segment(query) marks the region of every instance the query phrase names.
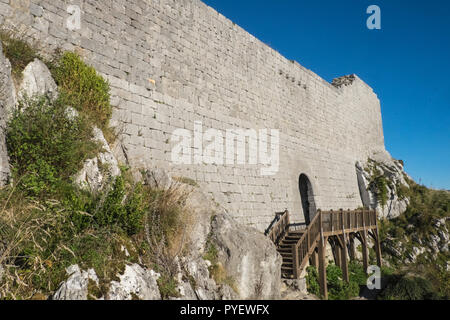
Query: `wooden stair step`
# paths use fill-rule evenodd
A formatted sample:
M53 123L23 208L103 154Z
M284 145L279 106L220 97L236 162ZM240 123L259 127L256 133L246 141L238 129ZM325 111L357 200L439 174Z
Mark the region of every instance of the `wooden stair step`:
M280 250L285 251L290 250L292 249L292 245L281 245L277 247L278 252Z
M287 235L288 236L301 236L299 237L303 236L303 234L307 231L300 230L296 230L298 231L289 231Z

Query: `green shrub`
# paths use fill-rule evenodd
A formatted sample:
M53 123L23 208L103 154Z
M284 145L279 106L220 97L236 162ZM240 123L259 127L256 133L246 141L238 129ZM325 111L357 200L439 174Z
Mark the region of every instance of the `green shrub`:
M81 168L84 161L98 153L99 146L92 141L92 131L83 117L72 119L67 118L64 106L58 103L50 103L44 97L32 100L25 100L20 102L19 109L15 110L7 125L6 136L7 147L13 169L13 176L20 189L25 190L31 197L39 197L43 195L55 195L64 183L70 182L71 177Z
M342 300L347 298L346 291L346 285L343 280L343 276L342 271L339 267L334 264L330 263L327 267L327 274L328 294L330 300Z
M157 281L160 293L162 298L165 299L172 297L176 298L180 296L180 295L177 289L177 285L178 285L175 279L164 274L162 274L160 278Z
M328 295L330 300L344 300L359 296L360 290L360 286L366 285L367 277L363 269L362 265L355 261L351 261L349 264L349 281L348 283L343 280L343 274L341 269L333 263L328 264L327 269L327 279ZM310 293L320 296L320 287L317 269L313 266L307 267L307 274L306 279L308 291Z
M377 200L383 208L387 203L388 199L389 196L388 191L387 185L388 187L388 183L385 177L376 169L374 169L372 173L371 181L369 183L369 189L374 190Z
M65 52L54 64L51 68L52 73L55 80L58 85L60 94L60 98L65 104L73 107L82 113L86 114L97 126L105 130L108 126L112 111L109 101L110 97L110 88L108 83L96 72L94 68L89 66L84 63L80 56L72 52Z
M124 178L121 176L116 177L111 189L108 193L104 201L94 214L95 221L101 226L108 226L115 225L119 227L130 235L138 233L143 228L143 218L147 209L147 206L144 202L144 195L142 186L138 183L132 190L127 193L125 186Z
M415 276L405 275L394 275L389 278L388 283L386 287L382 292L379 297L379 299L390 300L428 300L437 299L437 295L433 291L431 283L427 280L423 278Z
M306 275L307 288L308 292L317 296L320 296L320 287L317 269L313 266L309 266L307 269L307 277Z

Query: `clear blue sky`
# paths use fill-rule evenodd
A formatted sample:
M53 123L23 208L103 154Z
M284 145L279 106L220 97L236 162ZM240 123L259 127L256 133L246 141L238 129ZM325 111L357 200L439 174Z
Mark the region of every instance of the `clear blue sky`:
M405 0L343 0L203 0L209 5L288 58L295 60L328 81L340 76L355 73L374 89L381 101L386 149L396 158L404 160L406 171L418 182L434 188L450 189L450 0L409 1ZM381 30L368 30L365 22L369 16L366 12L367 7L374 4L381 8Z

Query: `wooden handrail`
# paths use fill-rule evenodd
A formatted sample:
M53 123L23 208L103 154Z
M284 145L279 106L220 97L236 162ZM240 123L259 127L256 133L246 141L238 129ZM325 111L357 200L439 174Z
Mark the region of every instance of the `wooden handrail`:
M274 221L266 232L266 234L276 245L278 242L284 235L288 230L289 229L290 221L289 214L288 210L283 211L285 212L276 213L276 217Z
M292 250L294 259L293 261L294 277L298 278L298 276L307 264L310 256L315 249L320 238L323 237L338 234L344 234L348 231L352 231L369 228L377 228L377 218L375 210L356 210L352 211L348 210L331 211L324 211L318 210L316 215L311 222L298 242L292 245Z

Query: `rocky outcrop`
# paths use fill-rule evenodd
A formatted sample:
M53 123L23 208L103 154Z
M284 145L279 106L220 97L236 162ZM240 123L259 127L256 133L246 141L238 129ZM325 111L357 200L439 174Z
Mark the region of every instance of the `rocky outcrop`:
M8 181L10 174L9 162L6 145L5 136L6 120L8 115L15 105L15 92L11 74L11 66L9 61L3 54L3 49L0 41L0 187L4 186Z
M99 279L93 269L86 271L81 270L78 265L69 266L66 271L69 276L67 280L62 283L57 291L52 297L53 300L85 300L89 299L110 300L131 300L135 299L144 300L160 300L161 298L157 282L160 275L156 273L152 270L148 270L136 264L125 266L124 274L117 274L118 280L110 281L108 293L104 296L98 297Z
M211 242L217 246L218 254L218 260L223 266L228 276L233 279L240 299L278 299L280 296L281 280L281 268L282 260L273 243L266 237L255 229L241 225L234 221L232 217L226 214L221 214L214 217L212 223L211 238Z
M366 163L356 162L356 169L361 198L364 206L368 208L376 209L380 218L384 218L393 219L405 212L409 204L409 199L401 195L400 188L410 188L405 178L406 174L404 170L402 162L391 158L387 153L378 153L373 155ZM379 190L380 186L374 180L378 179L379 183L384 185L385 190ZM381 196L386 197L386 203L382 203ZM384 192L384 195L379 194Z
M131 265L127 265L123 274L119 276L119 281L112 281L110 284L110 288L107 297L108 300L130 300L134 299L145 300L160 300L161 298L157 282L160 276L160 275L152 270L147 270L136 264Z
M55 300L88 300L89 281L93 281L97 285L99 285L99 280L94 270L90 269L87 271L82 271L78 265L74 265L67 268L66 271L69 276L67 280L61 284L59 288L53 296L52 299Z
M102 132L99 128L95 127L93 129L93 139L101 145L102 150L95 158L86 160L83 167L76 176L75 179L76 184L85 189L96 192L102 189L105 184L111 178L118 177L121 173L117 159L114 156Z
M308 293L307 289L306 278L296 280L284 279L282 283L281 292L281 299L284 300L321 300L317 296Z
M440 219L434 219L431 223L434 229L434 233L423 236L414 233L409 240L405 235L405 239L395 239L391 237L388 237L381 242L382 250L384 252L397 260L407 264L417 262L418 258L422 256L428 261L433 262L439 253L448 253L449 251L450 234L446 222L448 218L444 218ZM409 228L415 228L412 224Z
M49 70L45 64L38 59L36 59L27 65L23 72L22 76L22 80L19 87L17 95L19 100L25 98L31 98L45 96L52 100L58 97L58 89L56 84Z

